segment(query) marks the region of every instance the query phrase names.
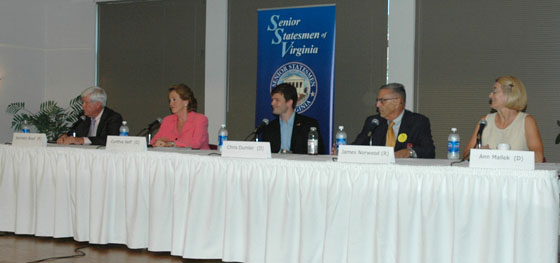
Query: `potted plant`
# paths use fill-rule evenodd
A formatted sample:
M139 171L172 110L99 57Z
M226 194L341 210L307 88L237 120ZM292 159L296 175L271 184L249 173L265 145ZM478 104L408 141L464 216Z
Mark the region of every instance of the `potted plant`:
M55 141L60 136L68 131L69 125L77 121L82 112L81 101L81 96L78 96L70 101L68 108L60 108L55 101L51 100L40 103L40 109L36 114L26 109L25 108L25 102L15 102L8 105L6 112L13 115L11 126L15 131L20 130L23 123L25 121L34 126L39 133L45 133L48 140L51 141Z

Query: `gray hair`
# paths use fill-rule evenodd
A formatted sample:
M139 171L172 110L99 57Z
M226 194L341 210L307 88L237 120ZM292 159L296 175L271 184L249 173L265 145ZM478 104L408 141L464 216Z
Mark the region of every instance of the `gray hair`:
M101 102L102 106L105 107L106 105L107 95L103 88L92 86L83 91L81 94L81 98L88 96L90 96L90 101L95 102Z
M406 92L403 84L397 83L389 83L382 86L381 86L379 90L385 89L389 89L394 92L398 94L403 100L403 102L406 102Z

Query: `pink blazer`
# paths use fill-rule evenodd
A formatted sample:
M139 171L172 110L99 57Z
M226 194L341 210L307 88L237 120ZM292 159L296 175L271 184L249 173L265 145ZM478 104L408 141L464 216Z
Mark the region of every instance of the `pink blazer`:
M193 111L188 113L187 121L184 125L180 134L178 132L177 127L178 119L175 114L169 115L163 119L159 130L151 140L151 144L155 143L157 139L163 137L175 142L175 145L179 147L191 147L194 149L210 149L208 144L209 140L208 131L208 120L206 116L202 114Z

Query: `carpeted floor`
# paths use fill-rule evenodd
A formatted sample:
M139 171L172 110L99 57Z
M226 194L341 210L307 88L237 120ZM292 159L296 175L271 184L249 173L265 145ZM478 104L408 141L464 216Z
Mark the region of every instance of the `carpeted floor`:
M88 263L99 262L122 263L126 262L139 263L157 262L166 263L223 263L218 259L211 260L195 259L185 259L176 256L172 256L167 252L151 252L144 249L130 249L123 245L93 245L86 242L77 242L70 238L62 238L40 237L25 235L15 235L11 233L0 232L0 263L17 262L31 262L52 257L58 257L76 255L75 249L86 246L85 248L79 250L86 254L80 257L75 257L45 262L71 262Z

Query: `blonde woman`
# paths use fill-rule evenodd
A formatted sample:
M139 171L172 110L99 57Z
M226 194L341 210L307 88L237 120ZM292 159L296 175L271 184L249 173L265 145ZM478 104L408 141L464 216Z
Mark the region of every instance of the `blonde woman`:
M518 150L533 151L535 154L535 162L543 162L544 158L543 144L535 118L527 113L523 112L527 105L527 94L524 84L517 78L513 76L504 76L497 78L489 95L491 107L497 112L482 116L481 120L486 120L487 124L482 134L482 140L483 148L492 149L496 149L498 144L505 143L509 144L512 150ZM475 146L479 125L477 125L473 134L464 151L465 159L469 154L471 149Z

